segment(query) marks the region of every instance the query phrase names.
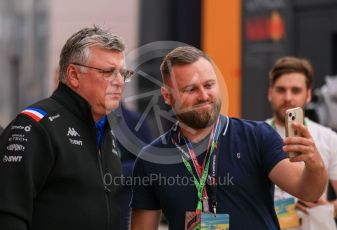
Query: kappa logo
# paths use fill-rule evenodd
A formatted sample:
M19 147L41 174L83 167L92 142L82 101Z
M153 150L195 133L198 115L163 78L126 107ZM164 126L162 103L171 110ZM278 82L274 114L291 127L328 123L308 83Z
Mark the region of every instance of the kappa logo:
M24 151L25 149L26 148L22 145L16 144L12 144L8 146L7 145L7 150L12 151Z
M68 136L76 137L76 136L80 137L79 133L73 128L69 127L67 135Z
M20 162L21 162L22 158L22 156L10 156L4 155L3 159L1 160L5 163L10 162L15 162L13 163Z

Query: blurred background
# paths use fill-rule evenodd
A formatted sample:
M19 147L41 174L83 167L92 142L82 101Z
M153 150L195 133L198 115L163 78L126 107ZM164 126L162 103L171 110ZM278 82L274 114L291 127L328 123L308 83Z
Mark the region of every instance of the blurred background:
M129 0L0 0L0 124L5 127L15 115L26 106L51 94L56 84L59 53L67 38L79 29L96 24L107 28L123 37L127 44L127 52L131 52L139 47L155 41L177 41L193 45L206 51L215 62L222 74L228 88L228 115L233 116L261 120L272 115L267 99L268 79L268 71L273 63L279 56L292 55L308 58L315 67L315 88L322 86L326 75L334 75L337 71L337 0L331 0ZM127 95L140 95L159 88L158 84L143 78L136 78L127 88ZM161 57L155 57L136 67L155 79L161 80L159 69ZM140 96L137 100L129 100L128 106L143 113L152 97Z

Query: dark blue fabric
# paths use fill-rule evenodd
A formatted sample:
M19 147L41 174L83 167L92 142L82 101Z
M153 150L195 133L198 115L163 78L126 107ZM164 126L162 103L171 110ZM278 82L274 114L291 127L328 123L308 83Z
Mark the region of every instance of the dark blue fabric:
M106 124L107 120L107 117L105 116L95 124L97 132L97 146L100 146L101 145L102 137L104 132L104 128Z
M287 157L282 150L283 143L281 138L270 126L263 122L256 122L230 118L227 132L225 136L221 136L218 170L218 179L220 184L217 188L218 213L226 213L230 215L230 229L237 229L241 230L248 229L279 229L273 203L274 186L268 177L269 173L276 164ZM152 163L155 156L165 155L165 159L176 156L180 158L179 152L174 147L170 140L171 133L167 132L163 137L165 144L160 137L150 145L143 149L139 158L137 158L134 170L134 177L144 178L148 177L153 178L157 176L158 180L149 180L152 182L145 184L135 183L131 207L148 210L157 210L162 209L169 222L169 228L175 230L184 229L184 217L186 211L195 211L197 203L197 193L191 177L182 162L171 164L164 164ZM173 148L167 156L167 151L158 151L158 148L164 149ZM176 184L168 183L173 178L186 178L184 179L175 179ZM212 193L207 184L208 195ZM183 181L190 181L187 186ZM199 158L204 157L200 154Z
M153 139L151 130L145 119L137 131L135 129L141 117L140 113L126 109L122 103L119 108L109 115L108 120L111 127L117 139L117 145L121 154L121 158L123 170L123 174L125 177L130 179L132 175L132 171L136 157L139 152L145 145L150 143ZM119 203L121 211L121 223L120 230L128 230L130 222L130 209L129 205L131 200L131 186L127 184L123 184L119 199ZM134 149L130 149L131 142L133 146L138 146Z

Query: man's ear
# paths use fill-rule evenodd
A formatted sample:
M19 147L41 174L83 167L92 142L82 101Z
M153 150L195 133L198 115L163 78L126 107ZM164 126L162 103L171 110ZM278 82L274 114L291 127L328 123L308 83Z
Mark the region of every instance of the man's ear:
M272 98L271 97L272 91L271 93L272 89L270 86L268 89L268 100L270 103Z
M170 93L166 87L164 86L162 86L161 89L161 93L164 99L165 104L169 105L170 107L171 105L170 95L169 95Z
M310 102L312 98L312 93L311 89L308 89L307 94L307 96L306 103L310 103Z
M77 71L75 66L73 64L69 64L71 65L68 65L67 70L67 78L66 78L69 85L74 88L78 88L79 86L79 75L78 71Z

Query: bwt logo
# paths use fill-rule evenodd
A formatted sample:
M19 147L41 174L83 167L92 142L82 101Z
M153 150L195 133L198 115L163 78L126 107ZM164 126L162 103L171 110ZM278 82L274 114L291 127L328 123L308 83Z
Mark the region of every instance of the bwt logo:
M21 162L22 158L22 156L9 156L5 155L2 160L4 163L11 162Z

